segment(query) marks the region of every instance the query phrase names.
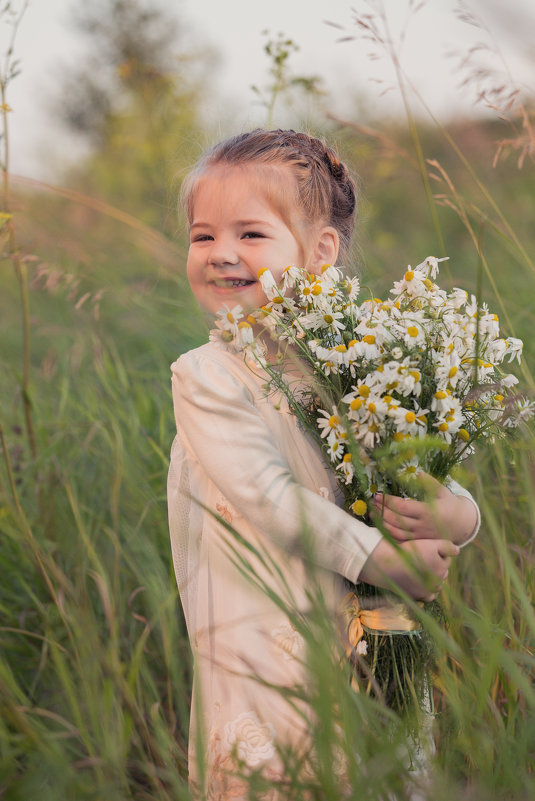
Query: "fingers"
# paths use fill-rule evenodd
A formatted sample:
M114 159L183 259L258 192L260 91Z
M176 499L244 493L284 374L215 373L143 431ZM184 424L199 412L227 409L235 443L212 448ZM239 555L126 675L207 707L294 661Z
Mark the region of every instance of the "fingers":
M425 504L420 501L377 493L372 499L375 508L384 515L387 510L404 517L415 518L420 518L425 511Z
M444 539L440 540L437 540L438 550L439 555L444 559L446 559L457 556L460 552L460 548L450 540Z

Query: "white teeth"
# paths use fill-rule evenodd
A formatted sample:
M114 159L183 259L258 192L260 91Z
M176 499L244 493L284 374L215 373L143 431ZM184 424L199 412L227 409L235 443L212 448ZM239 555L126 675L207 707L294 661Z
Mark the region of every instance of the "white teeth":
M214 279L213 282L215 286L222 288L236 287L240 287L248 285L253 282L248 280L242 279Z

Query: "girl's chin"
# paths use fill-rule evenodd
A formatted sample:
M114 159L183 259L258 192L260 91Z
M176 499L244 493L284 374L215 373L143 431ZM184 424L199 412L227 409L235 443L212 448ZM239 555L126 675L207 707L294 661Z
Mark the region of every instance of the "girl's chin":
M266 301L266 297L260 287L254 285L250 286L226 288L212 286L211 292L214 303L213 304L215 312L224 304L227 306L234 306L239 305L247 312L252 311L262 306Z

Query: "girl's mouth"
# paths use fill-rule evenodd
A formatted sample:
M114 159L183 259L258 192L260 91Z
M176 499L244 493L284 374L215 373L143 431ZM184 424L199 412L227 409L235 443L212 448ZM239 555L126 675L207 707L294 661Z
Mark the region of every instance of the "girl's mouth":
M225 279L221 278L219 279L214 279L211 283L216 287L225 289L230 288L239 288L252 285L256 282L252 280L243 279L227 278Z

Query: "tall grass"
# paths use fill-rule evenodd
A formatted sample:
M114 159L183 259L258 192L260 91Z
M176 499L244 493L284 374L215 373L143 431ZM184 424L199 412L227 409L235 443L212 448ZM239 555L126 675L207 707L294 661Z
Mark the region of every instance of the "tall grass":
M11 226L21 237L8 247L12 262L5 261L0 302L0 380L2 447L0 478L0 798L87 801L94 799L188 799L186 758L191 679L191 660L170 558L164 489L173 427L167 365L181 352L204 340L205 328L197 319L184 280L169 269L179 252L162 256L162 238L141 230L133 248L117 215L96 202L91 220L70 218L65 204L41 222L38 214L53 196L20 193ZM498 444L470 460L458 479L478 497L483 519L481 533L455 563L443 594L448 626L439 629L430 621L437 647L434 732L437 750L422 796L429 799L520 800L535 798L535 616L533 611L535 494L534 437L531 429L512 445ZM371 280L387 262L397 273L400 248L417 260L437 251L437 225L452 261L452 279L476 290L478 263L485 263L483 292L491 307L500 302L511 333L528 339L524 380L532 388L529 369L533 351L529 308L535 299L534 238L517 201L531 192L533 164L526 156L521 173L511 161L498 164L495 174L462 143L463 130L431 129L416 122L411 111L408 129L381 131L338 125L335 135L349 158L367 175L369 248L364 248ZM407 798L410 789L402 778L403 725L379 700L352 692L329 647L332 630L316 597L316 613L301 627L309 646L312 681L306 697L319 723L311 730L318 754L317 781L305 787L288 753L289 798L340 799L346 790L332 766L344 753L355 799ZM116 242L113 266L102 254L112 239ZM58 233L58 220L69 220L69 232ZM72 196L61 203L83 203L83 198Z

